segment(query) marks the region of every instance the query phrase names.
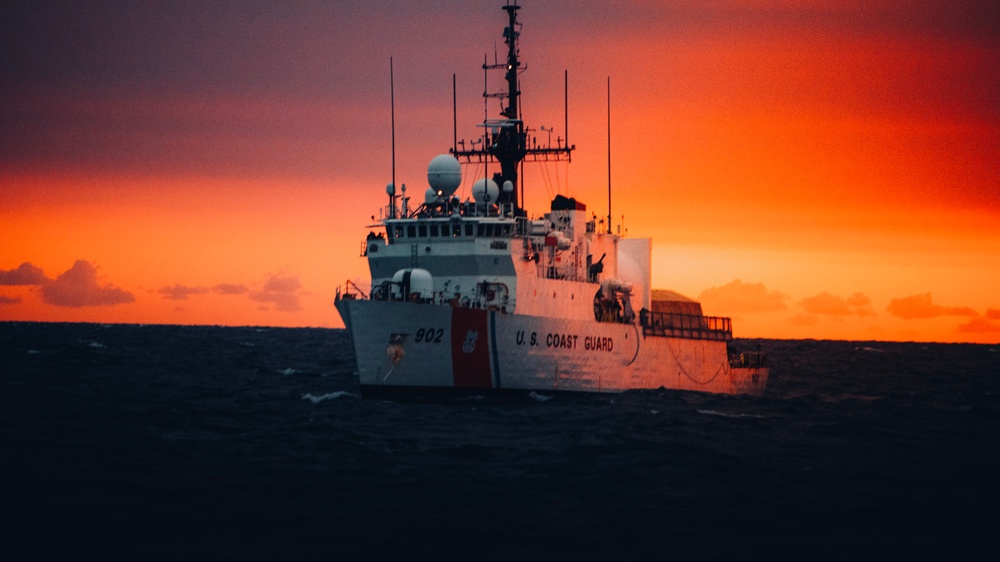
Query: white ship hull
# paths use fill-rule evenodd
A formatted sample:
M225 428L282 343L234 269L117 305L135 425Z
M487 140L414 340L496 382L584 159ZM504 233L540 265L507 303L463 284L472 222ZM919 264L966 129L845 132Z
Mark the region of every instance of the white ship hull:
M646 335L638 323L626 324L547 318L479 309L385 301L342 299L336 305L351 334L363 393L372 393L431 388L473 391L518 390L548 392L620 392L631 389L674 389L715 393L761 395L766 385L769 369L761 366L731 367L726 341Z

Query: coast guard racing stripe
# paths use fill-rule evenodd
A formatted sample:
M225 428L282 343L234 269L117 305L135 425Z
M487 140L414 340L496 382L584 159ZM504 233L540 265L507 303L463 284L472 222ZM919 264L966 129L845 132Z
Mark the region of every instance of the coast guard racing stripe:
M489 362L489 336L487 328L487 310L455 308L452 312L451 334L453 374L455 387L491 388L491 372Z

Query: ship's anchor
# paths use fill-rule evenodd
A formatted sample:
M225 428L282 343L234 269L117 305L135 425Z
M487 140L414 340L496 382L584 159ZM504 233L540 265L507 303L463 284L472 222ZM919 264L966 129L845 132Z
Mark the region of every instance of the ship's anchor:
M386 348L386 353L387 359L391 362L391 366L385 375L382 380L384 382L393 372L396 367L401 361L405 354L402 344L399 342L391 341Z

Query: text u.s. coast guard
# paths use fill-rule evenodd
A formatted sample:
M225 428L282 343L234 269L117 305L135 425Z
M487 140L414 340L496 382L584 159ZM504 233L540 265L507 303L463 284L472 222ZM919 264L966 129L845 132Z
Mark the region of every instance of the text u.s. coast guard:
M540 346L543 342L547 348L592 351L602 351L609 352L613 351L614 345L613 338L601 336L589 336L581 337L577 334L563 333L546 333L542 339L536 331L528 335L522 330L518 330L516 334L516 345Z

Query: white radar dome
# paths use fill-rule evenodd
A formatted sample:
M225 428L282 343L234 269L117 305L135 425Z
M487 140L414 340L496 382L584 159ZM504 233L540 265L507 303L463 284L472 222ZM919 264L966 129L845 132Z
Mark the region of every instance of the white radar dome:
M503 184L503 192L507 194L512 193L514 189L513 183L509 180L505 180Z
M405 268L397 271L393 276L393 283L398 284L394 289L394 293L397 298L405 298L428 299L433 298L433 276L429 271L418 268Z
M425 192L425 204L432 204L436 202L438 198L438 194L434 187L429 187Z
M428 166L428 184L436 191L440 191L442 196L449 197L454 193L461 184L462 179L461 166L458 160L449 154L444 154L436 156L432 159Z
M472 188L472 194L477 203L486 203L487 199L491 203L497 202L499 194L499 188L496 182L491 179L479 179L474 184Z

